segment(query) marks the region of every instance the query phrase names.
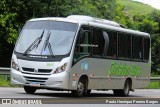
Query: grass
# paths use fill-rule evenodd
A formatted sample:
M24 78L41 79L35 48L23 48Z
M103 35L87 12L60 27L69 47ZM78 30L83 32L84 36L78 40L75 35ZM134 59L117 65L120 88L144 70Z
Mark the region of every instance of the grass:
M119 4L120 4L125 7L125 11L129 13L127 14L132 17L132 16L137 15L145 15L150 14L152 11L157 10L149 5L145 4L130 0L117 0Z
M11 86L9 78L10 78L8 75L6 79L4 75L0 75L0 86L3 87L10 87Z
M147 85L146 89L160 89L160 82L150 82L148 86Z
M158 73L154 72L152 72L150 76L151 77L160 77L160 75Z
M148 86L145 88L150 89L160 89L160 80L159 82L157 81L155 82L150 82ZM160 77L160 75L156 74L158 73L153 72L152 74L151 72L151 77Z

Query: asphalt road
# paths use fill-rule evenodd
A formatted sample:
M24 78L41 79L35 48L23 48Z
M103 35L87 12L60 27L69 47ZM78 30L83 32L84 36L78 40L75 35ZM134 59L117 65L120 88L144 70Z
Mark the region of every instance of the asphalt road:
M53 104L53 103L60 104L86 104L84 103L91 104L95 104L106 103L106 100L111 99L109 100L120 99L129 99L127 100L141 99L156 98L160 100L160 89L138 89L134 91L136 92L130 92L130 95L127 97L120 97L114 96L112 91L98 91L92 90L91 94L86 97L80 98L76 98L73 96L72 96L71 92L65 91L59 91L41 90L37 90L35 94L26 94L23 88L6 88L0 87L0 98L26 98L33 99L37 98L39 99L44 98L42 99L50 98L44 102L46 103Z
M71 98L74 98L74 96L72 96L71 92L65 91L59 91L43 90L38 90L34 93L36 94L26 94L23 88L12 88L0 87L0 98L69 98L67 99ZM160 98L160 89L136 89L135 92L130 92L130 95L126 98ZM92 90L90 95L89 95L86 97L83 98L116 98L118 97L114 96L112 91L111 90L109 91L100 91Z

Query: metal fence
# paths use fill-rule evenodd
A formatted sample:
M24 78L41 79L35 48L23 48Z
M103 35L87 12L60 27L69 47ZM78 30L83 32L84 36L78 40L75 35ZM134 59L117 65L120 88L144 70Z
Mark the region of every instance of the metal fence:
M10 75L10 68L0 67L0 75Z
M0 67L0 75L10 75L10 68ZM150 77L150 80L153 82L160 81L160 77Z

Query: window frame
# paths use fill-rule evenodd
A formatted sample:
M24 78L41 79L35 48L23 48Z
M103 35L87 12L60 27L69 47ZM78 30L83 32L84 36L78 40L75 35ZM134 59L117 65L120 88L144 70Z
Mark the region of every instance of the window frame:
M80 35L81 29L86 27L87 28L86 32L87 30L90 31L90 41L92 41L92 30L90 26L86 25L82 25L81 27L80 25L79 31L78 31L75 44L73 58L73 64L77 63L78 61L84 57L91 56L91 51L92 51L91 47L89 47L90 49L88 53L87 54L85 53L79 52L80 50L80 48L78 48L78 52L76 52L76 45L79 40L77 39L79 39L81 34ZM75 54L78 54L76 53L83 55L80 57L76 59L78 60L74 61ZM80 46L79 45L79 47L80 47Z
M82 29L83 27L87 27L90 31L90 41L92 45L93 43L93 30L96 29L100 30L102 33L102 35L104 39L104 46L103 55L94 55L93 52L93 48L95 47L90 47L90 52L87 54L85 54L81 57L77 59L75 63L84 58L84 57L97 58L107 59L118 60L126 61L141 62L146 62L146 64L149 60L150 56L150 46L152 45L149 45L149 51L148 59L146 61L144 58L144 38L148 38L149 42L150 40L151 42L150 37L147 37L139 34L121 31L113 30L108 28L104 28L93 26L85 25L84 25L80 26L80 29ZM126 58L122 57L119 56L119 34L125 34L125 36L130 36L130 57ZM115 36L116 34L116 57L108 56L107 55L109 47L109 42L107 48L106 47L106 40L104 36L103 32L106 32L108 35L108 40L110 36L109 36L108 32L110 32L114 34ZM142 59L133 59L133 37L136 37L134 36L141 38L142 40ZM80 30L78 32L77 38L75 39L78 39L78 36L80 32ZM150 44L152 42L148 43ZM74 54L75 56L75 51ZM76 41L77 44L77 40Z

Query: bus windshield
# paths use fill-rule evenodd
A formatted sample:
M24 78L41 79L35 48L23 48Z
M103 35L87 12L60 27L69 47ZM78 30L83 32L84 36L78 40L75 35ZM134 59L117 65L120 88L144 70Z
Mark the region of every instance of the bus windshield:
M37 55L65 55L69 53L71 49L73 41L78 25L73 23L53 21L33 21L26 23L21 33L18 41L16 45L15 50L16 52L24 54Z

